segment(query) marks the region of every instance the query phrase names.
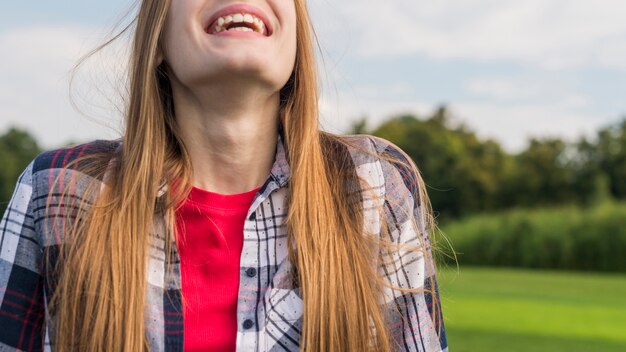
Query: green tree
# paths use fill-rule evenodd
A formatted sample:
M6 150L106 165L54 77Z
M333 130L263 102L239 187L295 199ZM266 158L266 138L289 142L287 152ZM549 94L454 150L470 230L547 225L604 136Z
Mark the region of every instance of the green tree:
M572 163L574 183L573 185L574 191L578 196L581 203L585 205L589 205L603 202L612 198L610 186L610 181L608 175L604 172L600 166L600 155L598 145L585 138L581 138L576 144L576 153L572 159Z
M516 201L519 205L530 206L542 204L552 204L563 203L578 200L573 191L574 177L571 161L568 156L569 148L568 144L561 139L549 138L547 139L531 139L529 147L517 156L518 171L515 175L513 183L517 197Z
M351 123L350 134L358 135L359 134L365 134L369 133L368 130L368 124L367 117L363 117Z
M626 117L620 122L605 128L599 131L597 145L597 157L600 170L608 177L609 181L611 194L618 199L626 199Z
M26 131L15 128L11 128L5 134L0 136L0 160L2 163L0 170L0 213L4 213L5 208L9 201L15 187L17 179L28 163L34 159L41 151L37 144L36 140Z
M405 151L416 163L423 174L434 209L444 217L455 217L481 210L494 209L501 205L501 194L502 180L511 167L511 158L505 153L497 142L490 140L482 141L464 125L453 126L454 122L445 107L440 107L429 119L421 120L409 114L390 119L374 130L373 134L392 141Z

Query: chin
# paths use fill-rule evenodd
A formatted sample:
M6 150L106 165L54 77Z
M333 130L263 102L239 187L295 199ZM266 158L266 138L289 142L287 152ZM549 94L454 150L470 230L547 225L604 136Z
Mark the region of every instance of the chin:
M257 81L262 84L274 87L278 90L284 86L291 75L294 66L285 64L281 65L276 63L281 60L264 57L261 55L250 55L250 53L246 53L241 55L235 55L222 59L217 66L220 69L215 70L215 66L212 70L219 79L228 80L233 80L239 78L248 81Z
M223 69L233 73L242 72L253 73L257 72L260 73L266 71L272 71L272 60L267 58L262 57L262 55L255 55L249 52L242 52L238 53L233 53L221 59L219 64Z

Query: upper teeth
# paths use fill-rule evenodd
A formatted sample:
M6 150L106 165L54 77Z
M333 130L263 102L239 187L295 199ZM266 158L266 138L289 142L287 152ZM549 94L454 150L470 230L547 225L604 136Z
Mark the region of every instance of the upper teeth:
M237 31L254 31L265 35L265 26L262 20L251 14L238 13L220 17L217 19L216 24L211 32L211 34L234 30ZM244 27L230 27L228 26L233 23L246 23L250 24L252 28Z

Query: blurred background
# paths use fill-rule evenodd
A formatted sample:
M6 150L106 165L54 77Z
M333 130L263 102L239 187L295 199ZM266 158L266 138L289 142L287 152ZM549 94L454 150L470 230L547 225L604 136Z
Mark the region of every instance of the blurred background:
M374 134L395 142L414 159L424 176L440 228L457 252L456 261L443 234L435 234L440 262L439 281L449 342L453 351L626 351L626 98L626 2L622 0L501 0L433 1L314 0L309 5L320 42L320 75L323 81L321 103L323 128L332 132ZM62 0L51 2L24 0L0 4L0 209L3 213L20 171L42 150L102 138L118 138L124 99L117 94L123 86L127 36L72 70L78 60L130 20L122 19L131 1Z

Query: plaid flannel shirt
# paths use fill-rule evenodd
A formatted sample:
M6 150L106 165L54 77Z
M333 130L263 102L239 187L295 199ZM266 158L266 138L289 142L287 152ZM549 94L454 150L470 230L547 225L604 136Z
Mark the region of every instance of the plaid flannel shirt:
M98 141L81 146L43 153L28 166L19 179L13 196L0 224L0 351L31 350L51 350L50 331L53 321L47 309L47 302L50 297L50 277L42 259L47 251L57 251L63 236L55 236L51 216L45 213L46 201L51 195L52 210L59 197L51 189L52 183L70 161L85 153L116 149L120 142ZM290 277L293 267L288 258L285 220L288 206L289 168L282 142L279 137L275 159L270 175L255 197L245 220L244 241L240 264L240 280L237 316L238 326L236 346L238 351L298 351L302 328L303 302L298 288L294 287ZM399 351L447 351L447 342L440 306L432 307L439 299L428 293L435 274L432 264L420 253L397 251L379 263L380 272L391 284L406 288L425 288L427 292L407 293L386 289L383 303L390 314L389 328ZM418 195L416 175L404 168L350 147L351 160L358 176L370 185L374 192L360 192L366 230L380 234L382 206L392 242L419 245L431 251L422 206ZM157 217L150 237L145 316L146 335L152 351L183 351L183 316L179 262L175 246L170 269L166 263L164 219ZM352 144L370 151L374 155L388 155L406 161L398 148L385 141L365 136L345 137ZM59 181L71 186L73 197L83 198L87 185L95 179L71 168ZM434 309L437 318L435 324L430 316ZM418 232L410 225L417 222Z

